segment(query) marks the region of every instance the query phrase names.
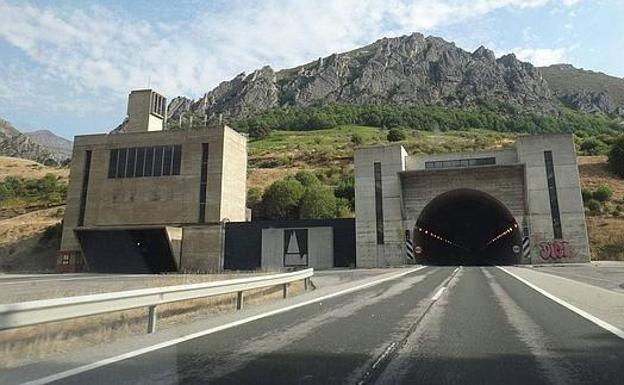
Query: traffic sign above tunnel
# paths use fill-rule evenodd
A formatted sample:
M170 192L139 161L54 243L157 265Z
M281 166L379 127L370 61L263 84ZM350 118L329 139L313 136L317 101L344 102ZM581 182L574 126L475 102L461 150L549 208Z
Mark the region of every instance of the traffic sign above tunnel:
M385 146L361 147L355 150L356 241L358 267L391 266L414 262L452 264L581 262L590 260L586 227L573 139L572 134L547 134L519 137L513 147L482 152L423 155L409 155L400 144Z

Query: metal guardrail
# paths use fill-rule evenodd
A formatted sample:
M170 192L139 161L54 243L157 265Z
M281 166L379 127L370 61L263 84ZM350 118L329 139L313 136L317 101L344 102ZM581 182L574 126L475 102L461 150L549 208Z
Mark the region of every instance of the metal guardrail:
M313 268L293 272L194 284L170 286L79 296L31 301L27 302L8 304L0 304L0 330L10 329L38 324L137 308L149 307L148 328L148 333L155 332L157 315L156 306L168 303L233 293L237 293L237 310L243 309L244 291L274 286L283 285L283 298L288 296L288 283L304 279L304 286L307 291L309 284L309 278L313 276Z

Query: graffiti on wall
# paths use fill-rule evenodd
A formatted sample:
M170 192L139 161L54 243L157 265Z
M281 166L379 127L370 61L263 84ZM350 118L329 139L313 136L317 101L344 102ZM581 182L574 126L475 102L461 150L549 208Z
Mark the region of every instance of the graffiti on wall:
M557 260L574 257L575 253L567 241L557 240L552 240L554 241L542 242L539 244L540 252L540 257L544 260Z

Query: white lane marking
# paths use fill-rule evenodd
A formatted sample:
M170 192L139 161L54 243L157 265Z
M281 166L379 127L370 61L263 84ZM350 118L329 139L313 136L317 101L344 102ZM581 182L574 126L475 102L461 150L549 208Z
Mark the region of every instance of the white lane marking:
M431 299L431 300L435 302L436 301L439 299L446 288L446 286L442 286L434 295Z
M574 312L593 323L617 336L622 339L624 339L624 331L613 325L585 311L580 309L564 300L559 298L524 279L500 266L495 266L499 269L520 281L548 298Z
M356 286L299 303L245 318L222 325L163 342L150 346L81 366L24 383L21 385L38 385L45 384L56 381L91 370L130 358L175 345L186 341L198 338L264 318L328 299L370 287L423 269L428 266L423 266L399 273L377 280Z

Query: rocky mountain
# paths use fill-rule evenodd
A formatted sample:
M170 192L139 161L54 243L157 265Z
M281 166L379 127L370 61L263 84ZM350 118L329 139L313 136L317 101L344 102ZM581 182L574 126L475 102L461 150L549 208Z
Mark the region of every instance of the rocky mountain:
M231 80L223 82L198 100L179 97L174 99L169 107L170 122L174 125L178 118L189 113L210 118L221 115L225 118L240 118L275 107L286 106L306 106L332 102L344 102L360 104L428 104L450 106L473 106L491 101L512 103L533 111L552 113L558 111L549 87L539 70L530 64L519 61L512 53L497 59L492 51L482 46L473 52L468 52L440 38L415 33L411 35L394 38L383 38L367 46L348 52L330 55L299 67L278 71L266 66L247 75L243 73Z
M45 147L55 156L57 156L61 159L68 159L72 157L73 142L57 135L50 131L45 129L43 130L39 130L28 132L24 132L25 136L29 137L32 141Z
M22 133L14 127L7 120L0 119L0 155L5 156L15 157L33 160L46 165L59 165L66 161L69 157L37 142L32 138Z
M559 64L539 68L554 94L558 98L566 105L574 109L586 112L602 112L609 115L624 117L624 79L607 75L603 73L580 69L568 64Z

